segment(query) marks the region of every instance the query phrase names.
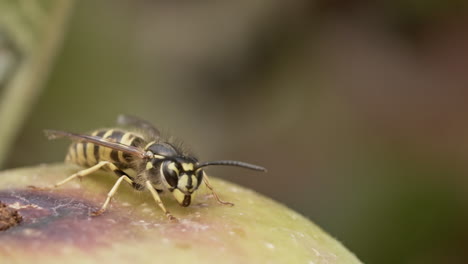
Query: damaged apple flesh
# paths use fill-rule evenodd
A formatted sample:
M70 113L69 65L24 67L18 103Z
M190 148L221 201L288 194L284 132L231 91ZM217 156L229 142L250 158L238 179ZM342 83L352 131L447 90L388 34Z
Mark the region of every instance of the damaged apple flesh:
M106 213L95 217L89 215L101 207L116 178L104 173L97 173L52 190L36 190L27 188L28 184L46 188L79 170L73 165L56 164L0 172L0 201L23 217L21 223L0 232L0 263L33 263L37 264L65 263L69 264L80 263L261 263L361 263L358 259L338 242L301 215L255 192L225 181L212 179L212 184L223 199L235 203L234 207L223 206L218 204L207 189L202 188L190 207L181 207L169 196L161 197L167 208L179 221L175 222L167 219L156 204L149 193L135 191L129 186L121 186Z
M18 211L13 208L12 208L1 202L0 203L0 231L4 231L19 224L22 220L21 214L20 216L18 212Z

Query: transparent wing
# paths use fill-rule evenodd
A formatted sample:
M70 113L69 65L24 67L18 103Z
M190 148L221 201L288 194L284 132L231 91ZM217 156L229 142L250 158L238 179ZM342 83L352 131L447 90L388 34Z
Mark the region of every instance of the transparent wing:
M44 132L49 139L54 139L63 137L67 137L79 141L90 142L97 145L109 148L115 150L119 151L141 158L145 158L146 156L144 151L136 147L126 145L116 142L109 141L104 139L100 137L88 135L78 134L68 132L53 130L44 130Z
M143 130L156 139L160 137L160 131L149 122L145 120L139 118L135 116L127 115L119 115L117 119L117 123L120 125L125 126L131 126L142 129Z

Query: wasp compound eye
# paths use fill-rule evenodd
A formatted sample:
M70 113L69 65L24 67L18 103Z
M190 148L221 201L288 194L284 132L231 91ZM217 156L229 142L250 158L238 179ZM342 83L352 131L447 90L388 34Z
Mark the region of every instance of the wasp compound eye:
M165 161L162 165L162 173L168 183L171 187L176 188L178 184L178 175L179 173L177 167L176 167L174 162L170 161Z
M196 171L197 182L197 186L196 187L198 188L202 182L203 181L204 171L201 169L200 169Z

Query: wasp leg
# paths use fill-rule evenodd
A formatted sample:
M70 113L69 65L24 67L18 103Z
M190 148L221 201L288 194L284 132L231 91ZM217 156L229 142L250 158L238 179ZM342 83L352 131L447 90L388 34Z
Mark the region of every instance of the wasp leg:
M81 179L81 178L93 173L105 166L109 166L112 170L117 169L118 169L115 165L108 161L100 161L100 162L90 168L84 169L76 173L57 183L51 187L52 188L56 188L72 180L77 177ZM49 188L45 187L27 186L30 188L35 189L44 190L51 189Z
M208 178L205 173L203 180L205 184L211 191L213 195L217 201L219 203L223 205L232 206L234 206L234 203L228 202L221 200L217 194L214 190L214 189L211 185Z
M56 188L74 179L75 178L81 178L93 173L105 166L109 166L112 169L114 169L115 165L108 161L101 161L95 165L91 167L80 171L57 183L52 187Z
M96 216L100 215L105 212L106 209L112 198L115 194L122 181L126 180L125 181L132 185L133 183L133 182L128 176L124 175L120 177L119 178L114 185L107 195L107 197L104 203L98 211L92 212L92 216Z
M152 195L154 199L158 205L169 219L175 221L177 221L177 217L176 219L165 207L159 196L159 195L152 185L150 181L146 181L146 187L148 188Z

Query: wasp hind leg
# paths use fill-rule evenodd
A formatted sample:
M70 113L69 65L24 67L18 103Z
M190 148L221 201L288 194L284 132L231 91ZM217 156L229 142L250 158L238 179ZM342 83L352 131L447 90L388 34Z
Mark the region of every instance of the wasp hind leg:
M100 161L95 165L89 168L84 169L74 174L59 182L52 186L52 188L56 188L76 178L82 178L91 174L106 166L115 174L120 177L116 182L113 187L109 192L105 201L99 210L91 213L94 217L104 213L112 198L115 194L122 181L126 181L132 186L134 182L130 178L114 164L108 161ZM34 189L51 189L49 188L44 188L32 186L27 186Z
M55 184L51 187L44 187L28 186L29 188L42 190L46 190L56 188L76 178L80 179L97 171L105 166L107 166L112 170L118 169L114 164L108 161L100 161L100 162L93 166L89 168L84 169L80 171Z
M214 189L211 185L208 178L205 173L203 180L205 184L212 193L215 198L219 204L225 205L228 206L234 206L234 203L228 202L221 200L217 194L214 190Z
M107 166L112 170L117 169L117 167L112 163L108 161L100 161L95 165L89 168L80 171L57 183L52 187L56 188L76 178L82 179L84 177L93 173L97 171L105 166Z

